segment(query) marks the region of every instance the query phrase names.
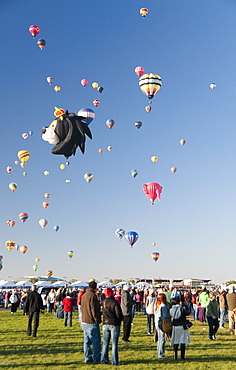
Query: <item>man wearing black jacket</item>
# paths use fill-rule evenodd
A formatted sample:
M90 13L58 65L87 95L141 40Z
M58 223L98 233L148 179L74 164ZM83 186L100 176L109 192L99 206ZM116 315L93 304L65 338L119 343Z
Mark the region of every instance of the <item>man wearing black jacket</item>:
M27 336L31 336L32 328L31 329L32 324L32 320L34 320L33 334L32 335L34 337L36 337L37 331L39 324L39 313L44 311L43 310L43 302L41 296L36 290L36 286L32 284L31 291L26 298L25 307L25 315L28 316L28 321Z
M118 340L119 338L121 321L123 320L123 316L121 308L119 303L115 299L113 295L113 290L110 288L106 288L104 292L106 298L102 302L103 324L103 345L101 359L101 364L108 364L108 351L110 340L112 338L112 365L119 365L118 358Z

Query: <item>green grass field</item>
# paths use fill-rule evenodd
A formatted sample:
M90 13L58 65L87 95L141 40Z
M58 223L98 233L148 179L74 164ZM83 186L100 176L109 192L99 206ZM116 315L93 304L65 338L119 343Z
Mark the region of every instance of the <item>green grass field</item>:
M85 365L83 353L83 334L77 319L77 312L74 313L72 328L63 326L63 320L54 318L55 316L46 313L40 316L40 325L38 331L38 336L35 338L26 336L27 318L22 315L22 311L20 310L16 313L11 315L9 311L0 311L1 324L0 329L1 337L0 368L5 369L56 369L60 370L69 369L99 369L103 368L107 369L115 367L108 365ZM119 368L132 369L216 369L227 370L236 369L236 336L229 335L228 327L226 324L227 329L218 331L217 341L209 341L208 336L208 329L207 325L203 323L195 322L191 329L191 342L187 347L185 360L173 360L172 348L169 341L166 344L166 359L158 360L157 355L156 345L153 341L153 335L147 335L146 326L146 315L140 313L135 316L130 339L131 343L122 343L120 338L119 349L119 356L120 364Z

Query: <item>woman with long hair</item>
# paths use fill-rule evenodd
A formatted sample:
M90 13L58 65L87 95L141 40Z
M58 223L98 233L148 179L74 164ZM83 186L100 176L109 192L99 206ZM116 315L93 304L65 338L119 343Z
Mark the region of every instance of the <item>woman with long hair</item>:
M170 320L170 316L166 298L166 296L164 293L160 293L157 297L157 301L156 302L154 311L155 325L157 331L158 337L158 341L157 348L158 358L165 358L165 343L168 338L168 334L163 332L161 329L162 329L162 319L166 320Z

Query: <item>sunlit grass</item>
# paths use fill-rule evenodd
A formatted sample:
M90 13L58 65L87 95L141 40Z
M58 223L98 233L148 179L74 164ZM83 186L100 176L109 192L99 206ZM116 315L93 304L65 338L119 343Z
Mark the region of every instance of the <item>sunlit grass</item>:
M74 313L72 328L63 326L63 320L54 318L56 316L46 313L40 316L40 324L37 338L27 337L26 332L27 322L27 318L22 315L22 311L19 311L15 314L10 314L9 311L0 311L1 324L0 329L1 336L0 349L0 367L4 369L9 369L13 368L18 369L76 369L81 368L86 369L97 368L114 368L108 365L85 365L83 353L83 334L77 319L77 312ZM203 323L195 322L191 330L191 343L187 346L185 362L181 360L175 361L173 358L172 348L168 340L166 344L166 359L161 360L157 358L156 344L153 341L153 335L147 335L146 324L146 316L142 313L135 316L130 339L131 343L122 343L120 338L119 348L120 368L131 369L200 369L219 369L223 370L236 369L236 347L236 336L229 335L228 328L224 330L218 330L217 341L209 341L208 336L208 329L207 325Z

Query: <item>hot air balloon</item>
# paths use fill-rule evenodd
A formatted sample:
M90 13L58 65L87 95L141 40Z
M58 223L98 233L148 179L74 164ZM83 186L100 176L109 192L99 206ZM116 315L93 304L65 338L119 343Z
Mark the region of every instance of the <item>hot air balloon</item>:
M8 220L7 223L8 226L14 227L14 226L16 222L11 220Z
M156 246L156 242L153 242L152 245L155 246Z
M31 129L29 132L30 137L31 136L33 135L33 131Z
M3 268L3 265L0 261L0 272Z
M145 107L146 112L148 112L148 114L151 110L152 109L151 106L149 106L149 105Z
M18 157L21 161L21 166L24 168L26 164L26 163L29 159L30 157L30 153L28 151L24 150L20 150L17 155L18 155Z
M98 149L99 154L100 153L103 153L103 150L102 149Z
M94 100L93 101L93 105L97 107L100 103L100 101L96 99Z
M74 252L72 250L67 253L69 258L72 258L74 256Z
M14 162L16 165L20 163L17 161Z
M18 185L14 182L13 182L9 184L9 187L12 192L13 192L17 189Z
M142 185L144 192L150 200L152 205L154 205L154 202L156 198L160 201L160 195L162 191L162 187L157 183L153 182L148 182L150 183L144 184Z
M49 85L52 85L54 78L52 77L47 77L46 79Z
M86 173L84 176L84 178L88 183L92 181L93 177L94 176L90 173Z
M48 208L49 204L48 202L42 202L42 206L45 208Z
M67 182L65 183L70 183L71 180L69 179L64 180Z
M55 87L54 85L54 90L55 92L59 92L61 89L61 87L57 85Z
M97 90L99 93L103 93L101 92L105 89L102 87L98 87Z
M212 83L209 85L212 90L215 89L216 85L215 83Z
M92 122L95 117L95 114L93 110L89 108L82 108L82 109L78 111L77 115L80 117L82 117L86 118L85 124L86 123L88 125Z
M138 171L136 170L132 170L131 173L132 177L134 177L134 178L138 175Z
M88 84L88 80L87 79L83 79L80 81L82 86L84 87Z
M39 39L37 42L37 44L41 50L45 47L46 43L47 42L43 39Z
M49 193L45 193L44 196L47 200L50 196L50 194Z
M138 239L139 237L138 233L134 231L130 231L126 233L125 236L124 235L126 241L130 244L131 248L132 248L132 247Z
M139 130L142 126L142 122L141 121L137 121L136 123L135 121L135 125Z
M172 173L174 173L178 170L177 169L176 167L172 167L171 170Z
M100 86L99 85L97 82L93 82L92 85L93 88L96 89Z
M19 245L17 244L15 244L15 248L18 252L19 248Z
M115 124L115 121L112 119L108 119L106 122L106 124L110 130Z
M28 134L27 133L23 133L22 135L23 139L27 139L28 138Z
M144 68L140 66L136 67L135 70L136 76L137 74L140 78L141 74L142 76L144 72Z
M57 232L59 230L59 226L57 225L56 225L52 228Z
M139 86L141 90L148 98L150 102L158 91L159 91L162 85L162 81L160 76L156 74L150 73L146 74L143 74L139 79Z
M46 273L47 276L50 277L53 275L53 271L51 270L47 270Z
M11 173L13 170L13 168L9 166L7 166L6 170L8 174L12 174Z
M22 246L18 249L24 254L26 253L28 249L27 246Z
M152 259L156 262L160 257L160 253L156 252L153 252L151 255Z
M125 230L121 228L119 228L115 230L115 235L120 239L122 239L125 233Z
M39 222L40 226L43 228L45 228L48 222L48 221L44 219L40 219Z
M145 17L148 13L148 9L146 8L141 8L140 11L140 15L141 13L142 17Z
M9 240L5 242L6 249L7 248L10 252L15 246L15 242L11 240Z
M23 176L27 176L27 172L23 172Z
M40 262L40 259L39 258L35 258L35 262L38 262L36 263Z
M20 213L18 216L19 219L24 223L28 218L28 214L26 213Z
M186 141L187 140L181 139L180 142L181 145L185 145Z
M47 176L49 175L49 171L44 171L44 175Z
M29 28L29 31L31 35L35 38L40 31L40 28L39 27L35 25L31 25Z
M113 149L112 146L108 146L107 149L109 151L111 151Z
M61 164L60 167L61 170L64 170L65 169L65 165L63 164Z
M1 254L0 256L0 261L4 260L3 259L3 256Z
M33 265L32 267L34 271L37 271L38 269L38 265Z
M152 156L151 159L152 162L155 163L158 161L158 157L156 156Z

